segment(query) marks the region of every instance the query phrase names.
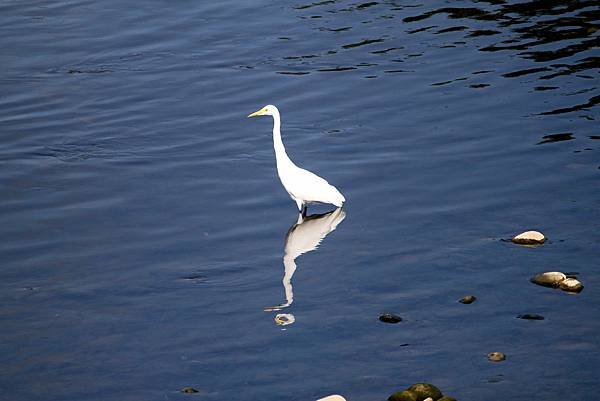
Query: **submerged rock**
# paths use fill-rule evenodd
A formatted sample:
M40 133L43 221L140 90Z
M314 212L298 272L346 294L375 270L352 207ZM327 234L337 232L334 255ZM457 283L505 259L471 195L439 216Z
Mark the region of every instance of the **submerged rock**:
M517 244L526 245L534 245L543 244L546 240L545 236L541 233L537 231L526 231L512 238L512 242Z
M447 396L443 396L443 397L437 400L438 401L458 401L455 398Z
M418 395L414 392L409 390L405 390L394 393L388 399L388 401L419 401Z
M518 315L517 318L527 320L544 320L544 317L538 314L521 314L523 315Z
M443 396L442 392L435 386L431 384L427 383L416 383L409 387L408 390L414 392L418 396L417 400L420 401L424 400L429 397L434 398L432 399L437 400Z
M402 321L403 319L399 316L390 313L386 313L379 316L379 320L386 323L398 323Z
M339 395L331 395L326 397L315 400L317 401L345 401L347 400L343 397Z
M467 295L460 299L459 302L465 304L470 304L474 302L477 298L475 296L471 295Z
M559 283L559 287L563 290L569 292L573 292L577 293L582 291L584 287L581 282L576 279L577 278L566 278Z
M507 358L506 357L502 352L492 352L487 355L488 359L489 360L493 362L498 362L503 361Z
M185 393L198 393L199 391L192 387L185 387L181 389L180 392Z
M531 282L542 286L551 287L558 287L562 281L563 281L567 278L565 274L561 272L547 272L541 273L536 275L530 279Z

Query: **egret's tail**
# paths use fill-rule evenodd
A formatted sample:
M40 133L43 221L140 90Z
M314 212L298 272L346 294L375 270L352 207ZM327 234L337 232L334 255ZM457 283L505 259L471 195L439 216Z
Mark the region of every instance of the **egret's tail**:
M332 186L332 187L334 190L334 196L331 203L337 207L341 207L346 200L344 196L336 188Z

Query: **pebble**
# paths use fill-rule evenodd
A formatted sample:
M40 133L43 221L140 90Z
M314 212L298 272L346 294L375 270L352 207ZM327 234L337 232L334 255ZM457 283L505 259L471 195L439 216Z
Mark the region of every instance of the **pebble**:
M386 313L379 316L379 320L386 323L398 323L402 321L403 319L399 316L393 314L387 313Z
M577 293L582 291L584 287L583 286L581 282L574 278L566 278L560 282L559 287L563 290L569 292L573 292Z
M531 320L544 320L544 317L538 314L525 314L521 315L519 315L516 317L520 319Z
M534 283L542 286L553 287L558 287L562 281L563 281L567 278L565 274L561 272L546 272L538 274L531 278L530 281Z
M192 387L185 387L181 389L180 392L185 393L198 393L199 391Z
M517 244L526 245L532 245L543 244L546 240L545 236L541 233L537 231L528 231L520 234L512 238L512 242Z
M489 360L493 362L498 362L503 361L507 358L506 357L502 352L492 352L487 355L488 359Z
M474 302L477 298L475 296L471 295L467 295L460 299L459 302L465 304L470 304Z
M346 401L346 400L343 396L339 395L331 395L326 397L315 400L317 401Z
M291 324L295 322L295 318L293 314L277 314L274 318L276 324L279 325L283 326Z

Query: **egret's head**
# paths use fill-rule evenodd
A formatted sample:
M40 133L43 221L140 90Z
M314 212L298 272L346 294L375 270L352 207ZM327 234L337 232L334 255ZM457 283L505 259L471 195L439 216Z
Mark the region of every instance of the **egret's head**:
M271 105L266 105L268 106L265 106L261 109L247 116L248 117L253 117L257 116L268 115L272 116L276 114L278 114L278 110L275 106Z

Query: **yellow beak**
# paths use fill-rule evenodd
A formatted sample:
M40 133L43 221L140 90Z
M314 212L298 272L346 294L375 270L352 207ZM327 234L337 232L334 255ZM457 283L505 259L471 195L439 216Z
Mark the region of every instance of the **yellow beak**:
M247 117L253 117L262 115L267 111L264 109L265 108L261 109L255 112L248 115Z

